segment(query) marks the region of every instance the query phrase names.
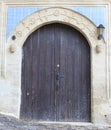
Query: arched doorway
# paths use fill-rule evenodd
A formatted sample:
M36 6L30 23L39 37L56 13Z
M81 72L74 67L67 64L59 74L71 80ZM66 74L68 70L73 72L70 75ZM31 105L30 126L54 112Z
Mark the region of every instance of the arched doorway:
M91 118L91 90L90 58L90 48L88 42L80 32L73 28L63 24L54 23L52 24L46 25L40 28L31 34L27 39L23 47L22 71L22 83L21 81L22 91L21 114L21 118L41 120L60 121L69 121L90 122Z

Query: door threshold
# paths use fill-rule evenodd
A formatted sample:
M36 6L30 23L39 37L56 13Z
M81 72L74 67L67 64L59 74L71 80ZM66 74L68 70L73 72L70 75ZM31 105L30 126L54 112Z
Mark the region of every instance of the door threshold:
M36 121L37 124L49 124L58 125L56 124L61 125L68 125L81 126L92 126L94 124L90 122L61 122L47 121Z

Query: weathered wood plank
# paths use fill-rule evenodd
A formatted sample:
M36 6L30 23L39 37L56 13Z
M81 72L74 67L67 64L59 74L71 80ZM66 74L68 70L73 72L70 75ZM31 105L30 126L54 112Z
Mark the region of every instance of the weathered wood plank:
M42 27L31 34L26 41L23 47L23 55L24 53L22 64L22 93L21 116L22 118L42 120L61 121L83 121L90 122L91 118L91 98L90 63L90 48L86 40L82 34L78 31L68 26L61 24L50 24ZM59 75L58 80L57 78L57 74Z

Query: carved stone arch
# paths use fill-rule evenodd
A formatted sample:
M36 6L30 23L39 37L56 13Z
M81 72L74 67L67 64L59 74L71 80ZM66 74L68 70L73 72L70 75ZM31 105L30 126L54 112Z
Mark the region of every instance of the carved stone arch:
M24 43L24 42L29 35L34 31L40 27L46 24L54 23L56 22L66 24L75 28L78 30L85 36L89 43L90 47L94 46L97 42L97 31L96 27L92 21L91 21L87 18L79 13L76 12L72 10L66 8L54 7L52 8L50 8L44 9L40 11L34 13L27 17L17 25L10 37L9 36L8 43L11 44L16 44L21 47Z

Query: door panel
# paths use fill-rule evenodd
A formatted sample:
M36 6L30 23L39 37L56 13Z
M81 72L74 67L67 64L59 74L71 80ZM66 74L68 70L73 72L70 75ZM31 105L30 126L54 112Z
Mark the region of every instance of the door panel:
M54 42L53 44L54 39L53 38L54 34L52 34L53 30L53 28L49 28L49 31L48 29L44 27L42 30L40 29L33 33L27 40L23 47L23 55L24 53L23 62L22 77L24 77L24 79L22 79L22 97L21 113L21 117L26 118L36 119L37 118L39 120L53 120L55 119L54 114L54 102L55 100L53 92L54 92L54 76L53 72L54 68ZM24 59L27 59L27 62L24 61ZM45 33L46 31L44 30L48 30L47 31L47 33ZM26 98L23 97L25 94ZM52 37L47 37L50 36ZM26 71L26 75L25 73ZM28 92L28 96L27 94Z
M61 121L84 121L89 122L91 118L91 100L90 65L90 48L86 40L80 32L66 25L60 24L54 23L56 24L50 24L42 27L37 30L30 35L26 41L23 47L22 73L22 95L21 114L21 118L32 119L42 120Z
M57 105L56 103L57 108L56 112L57 112L56 116L58 121L88 121L90 118L90 49L85 39L77 30L71 29L71 28L67 26L65 27L61 25L61 26L56 27L56 31L54 32L59 32L60 41L58 41L59 45L59 49L57 51L59 50L59 61L60 67L58 71L59 71L60 75L59 88L56 92ZM89 98L89 102L88 100ZM89 117L88 115L89 113Z

